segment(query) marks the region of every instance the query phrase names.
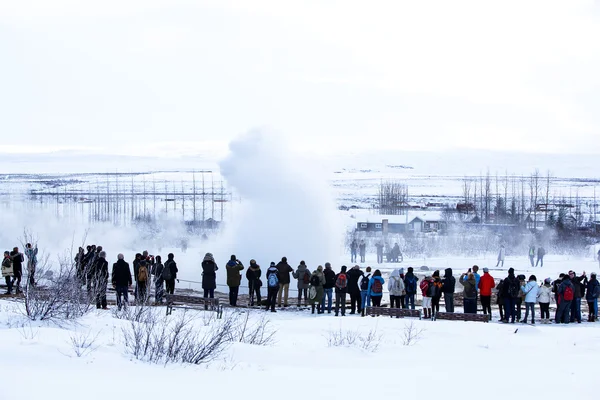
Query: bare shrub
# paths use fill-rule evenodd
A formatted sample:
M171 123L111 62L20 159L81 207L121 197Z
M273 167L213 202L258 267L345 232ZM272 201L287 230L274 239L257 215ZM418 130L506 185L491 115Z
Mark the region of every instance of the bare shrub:
M253 324L249 325L250 312L247 312L236 330L236 337L240 337L238 341L243 343L262 346L272 345L274 342L275 331L271 329L269 320L263 313L260 319Z
M344 331L340 326L340 329L336 331L329 331L328 335L326 338L328 347L356 347L371 352L376 352L378 349L383 336L384 335L378 333L377 328L373 328L366 334L361 334L359 330L348 330Z
M414 321L409 321L411 322L405 324L401 336L403 345L410 346L416 344L422 337L425 330L424 328L420 328L415 325Z
M86 356L90 354L98 348L96 344L97 339L99 334L92 335L91 331L86 333L75 333L70 336L69 342L72 350L75 355L80 358Z
M34 328L29 321L25 321L27 322L22 322L17 325L17 329L23 339L26 340L31 341L35 339L39 334L39 329Z
M138 320L132 318L127 326L122 329L126 350L137 359L157 364L180 363L201 364L210 362L221 354L233 340L236 323L235 313L229 314L220 320L216 320L213 324L204 329L199 329L194 326L194 319L185 312L176 318L159 317L156 313L151 311L139 314Z

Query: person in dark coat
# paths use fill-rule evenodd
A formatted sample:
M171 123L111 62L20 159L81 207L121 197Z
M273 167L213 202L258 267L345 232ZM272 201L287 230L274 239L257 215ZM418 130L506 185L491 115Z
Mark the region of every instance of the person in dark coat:
M150 267L144 258L140 259L138 264L137 273L135 273L135 277L137 281L136 287L138 288L136 301L139 303L146 303L148 296L148 290L150 282Z
M414 274L414 270L412 267L408 267L407 272L404 279L406 294L406 304L407 308L415 309L415 297L417 292L418 284L418 278Z
M163 270L162 275L165 280L166 292L168 294L174 294L175 282L177 278L178 268L176 263L174 259L174 254L169 252L168 259L164 265L164 269L168 269L168 271Z
M336 275L335 280L336 283L335 288L335 299L336 297L335 306L335 316L339 316L340 311L342 316L345 316L346 302L346 296L349 282L347 274L346 275L347 267L342 265L340 273ZM344 284L346 285L344 288Z
M15 289L16 294L22 293L20 286L21 281L22 277L22 265L24 261L24 257L22 253L20 253L18 247L14 247L12 252L10 254L13 265L13 279L12 284Z
M454 295L455 291L456 281L455 277L453 276L453 272L451 268L446 268L445 271L444 278L442 281L442 291L444 296L445 306L445 311L450 313L454 313Z
M590 280L586 282L585 286L587 289L586 296L586 300L588 304L588 308L589 312L588 317L588 322L596 322L598 314L598 298L600 295L600 285L597 279L597 275L594 271L591 275Z
M383 252L384 246L382 242L378 242L376 245L377 261L378 265L379 264L383 263Z
M295 272L287 262L287 258L283 257L281 261L276 266L279 272L279 280L280 288L278 294L278 304L280 308L282 305L282 296L283 298L283 305L288 308L289 287L291 280L290 272L291 273Z
M311 273L307 266L306 267L305 261L301 261L297 269L292 275L297 281L298 296L298 300L297 304L299 308L302 304L302 298L304 295L304 305L307 306L308 304L308 294L309 284Z
M562 281L559 286L557 291L558 295L558 308L555 315L555 323L560 324L558 323L570 324L570 316L571 304L572 300L565 299L565 293L567 290L567 288L574 292L574 287L572 283L569 275L568 274L564 276Z
M134 297L137 301L138 297L139 285L138 280L138 276L140 263L142 259L142 255L141 253L137 253L133 262L133 276L135 283L134 293Z
M328 261L325 265L325 268L323 272L325 280L323 287L324 292L321 304L321 310L325 310L326 307L329 314L332 312L333 298L333 289L335 285L336 278L336 274L332 269L331 265ZM327 302L327 308L326 305L326 300Z
M359 266L355 265L351 270L347 272L347 281L348 279L347 292L350 294L351 306L350 314L355 314L357 310L361 314L363 306L361 303L361 291L359 283L360 280L364 275L363 271L361 271Z
M106 253L102 250L98 255L94 265L93 284L93 290L96 297L96 305L97 309L101 308L105 310L108 309L107 306L106 294L108 283L109 276L108 269L108 263L106 259Z
M261 273L260 264L259 266L253 258L250 262L249 267L246 273L246 277L248 281L249 297L249 305L254 307L255 303L256 298L256 304L261 305L261 289L262 283L260 279L261 277Z
M574 288L574 297L571 303L570 322L572 323L576 321L580 324L582 320L581 311L581 300L585 292L583 281L587 279L585 270L582 275L578 277L574 271L569 271L569 278L570 278Z
M354 263L357 261L358 244L356 240L354 239L353 239L350 245L351 257L351 262Z
M276 312L275 308L276 304L276 300L277 294L279 290L279 271L274 262L271 262L266 274L266 278L268 290L266 309L268 311L270 307L271 312Z
M537 267L539 263L542 268L543 266L544 257L546 253L545 249L541 246L540 246L537 251L537 255L536 266Z
M132 278L129 264L124 259L123 254L119 254L117 262L113 264L111 278L112 284L116 291L117 305L119 312L124 307L128 307L128 290L132 285Z
M153 270L155 290L155 302L158 304L162 303L163 298L164 294L164 284L165 280L163 276L163 271L170 279L170 269L167 271L164 270L164 265L163 265L161 256L157 255L154 260Z
M214 292L216 288L216 271L219 269L212 254L210 253L206 253L202 262L202 287L204 292L203 295L204 298L214 298Z
M85 282L84 259L85 255L83 247L79 247L78 252L74 259L76 270L76 275L78 282L80 286L84 284Z
M508 272L508 276L504 279L503 283L502 292L502 297L504 300L505 308L504 312L505 314L505 318L502 322L509 323L507 322L515 323L516 313L516 302L520 295L520 284L519 279L515 276L514 272L514 268L509 268Z
M231 255L230 259L226 265L227 279L227 284L229 288L229 299L231 307L236 307L239 291L239 287L241 283L241 276L240 271L244 270L244 267L240 260L237 259L235 255Z

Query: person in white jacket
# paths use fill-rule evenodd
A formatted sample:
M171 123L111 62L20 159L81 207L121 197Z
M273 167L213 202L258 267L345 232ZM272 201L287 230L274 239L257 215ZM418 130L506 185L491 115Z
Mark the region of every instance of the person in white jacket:
M405 285L403 279L401 278L399 269L395 269L391 274L388 281L388 289L390 297L390 308L401 308L401 296L405 295Z
M526 310L525 312L525 316L521 323L527 323L527 319L529 314L530 308L532 315L532 324L535 324L535 304L537 301L537 297L539 290L537 283L537 279L535 275L531 275L527 283L521 289L525 297L525 306Z
M550 303L552 296L552 288L551 284L552 282L551 278L545 278L543 285L539 288L537 296L537 300L540 304L541 314L541 324L550 324L550 315L549 311Z
M501 245L497 259L498 262L497 263L496 267L497 267L501 264L503 268L504 264L505 258L505 246L503 245Z

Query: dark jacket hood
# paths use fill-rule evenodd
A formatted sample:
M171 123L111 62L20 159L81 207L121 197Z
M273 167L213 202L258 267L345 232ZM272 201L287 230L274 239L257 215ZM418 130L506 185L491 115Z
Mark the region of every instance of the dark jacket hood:
M453 272L451 268L446 268L445 271L444 277L449 278L447 277L453 276Z

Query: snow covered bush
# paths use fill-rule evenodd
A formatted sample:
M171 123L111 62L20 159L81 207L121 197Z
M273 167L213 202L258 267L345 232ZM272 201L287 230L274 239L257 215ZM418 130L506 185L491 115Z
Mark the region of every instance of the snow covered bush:
M85 333L73 333L70 337L69 343L74 354L79 358L84 357L90 354L99 347L95 344L99 334L93 335L89 332Z
M411 322L405 324L403 330L401 334L402 343L406 346L410 346L415 344L421 339L425 329L417 327L414 321L409 321Z
M328 347L356 347L371 352L376 352L378 349L384 335L379 334L376 327L369 330L366 334L362 334L359 330L343 330L340 326L340 329L336 331L329 331L328 335L326 338Z
M239 337L239 342L255 345L264 346L270 345L274 343L274 339L275 331L271 329L269 320L264 313L262 315L260 319L254 323L249 325L250 312L246 312L243 317L236 330L236 337Z
M132 319L122 330L126 350L136 359L156 364L180 363L201 364L210 362L220 355L234 339L234 333L236 325L236 318L234 313L226 314L221 320L215 320L210 326L200 328L195 325L196 318L185 312L176 318L161 316L151 310L140 314L138 320Z

